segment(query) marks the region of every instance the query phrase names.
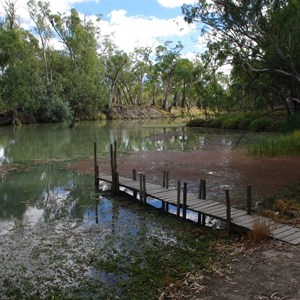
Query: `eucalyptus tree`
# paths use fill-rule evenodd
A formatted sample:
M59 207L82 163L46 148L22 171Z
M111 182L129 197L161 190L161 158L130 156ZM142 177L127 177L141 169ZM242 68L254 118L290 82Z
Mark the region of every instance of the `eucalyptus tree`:
M64 93L67 98L73 114L73 119L71 127L75 126L76 119L82 119L91 117L97 113L107 102L108 93L105 85L101 85L101 76L100 72L101 68L97 53L96 29L93 22L85 19L81 19L78 13L75 9L71 9L70 15L61 15L63 14L49 15L48 17L58 37L64 46L65 52L68 58L68 69L65 75Z
M186 58L178 58L176 64L174 72L174 83L175 81L173 92L173 106L180 106L181 108L189 107L192 103L192 98L194 97L193 92L193 88L195 81L196 83L195 71L193 62Z
M130 55L131 65L130 75L131 73L131 85L132 97L133 101L132 104L136 105L149 104L145 95L144 89L148 74L150 74L150 69L152 65L151 57L152 49L149 47L140 47L135 49Z
M34 33L38 36L40 42L42 53L42 57L44 65L45 80L48 85L52 78L50 78L51 74L48 63L49 59L50 47L49 45L50 41L54 36L48 17L50 14L49 3L40 1L36 2L35 0L31 0L27 2L28 11L31 18L35 25L34 29Z
M1 29L0 31L0 90L2 105L3 109L9 113L12 116L14 125L20 121L20 120L28 122L34 120L34 115L39 106L38 99L42 92L42 85L40 75L41 64L37 58L39 53L38 42L29 32L22 29Z
M174 86L174 79L176 64L179 57L180 53L183 48L182 44L179 42L172 48L170 47L172 42L166 42L164 46L160 44L156 49L156 62L154 66L154 73L156 78L160 81L163 92L161 103L162 109L170 111L173 104L173 100L171 101L172 90Z
M105 79L109 87L109 106L113 106L120 105L124 102L122 99L127 97L126 91L124 89L125 79L125 69L129 69L129 57L124 51L111 49L104 59L104 65L105 75L104 73ZM122 85L123 82L123 87Z
M187 22L197 22L201 24L201 34L210 34L212 39L209 45L211 51L215 51L217 58L223 60L227 57L233 65L240 65L245 73L250 77L249 82L254 85L261 85L267 87L269 91L281 98L283 104L288 110L288 105L291 99L296 109L298 105L300 97L299 91L300 77L299 71L300 67L299 61L300 39L299 35L300 29L300 4L298 0L268 0L256 1L248 0L244 1L226 0L213 0L209 1L199 0L193 5L185 5L181 8Z

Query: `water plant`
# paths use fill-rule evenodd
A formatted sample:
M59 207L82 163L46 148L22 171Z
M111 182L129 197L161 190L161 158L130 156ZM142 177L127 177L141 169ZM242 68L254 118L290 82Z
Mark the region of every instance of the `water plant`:
M282 136L265 139L260 139L256 142L250 145L248 149L250 154L255 155L275 156L282 155L280 156L289 155L300 155L300 129L287 135L282 135Z

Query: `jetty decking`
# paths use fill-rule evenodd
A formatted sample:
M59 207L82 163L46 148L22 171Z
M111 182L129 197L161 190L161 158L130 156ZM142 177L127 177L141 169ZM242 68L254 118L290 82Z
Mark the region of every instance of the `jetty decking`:
M169 213L169 206L175 206L177 216L186 219L187 211L191 211L198 214L198 223L205 225L205 218L208 216L222 221L226 223L229 230L233 227L237 227L246 230L251 230L256 223L264 224L270 228L270 237L294 245L300 244L300 229L289 225L277 223L270 219L253 214L251 208L251 189L249 185L247 195L246 210L235 208L231 206L230 201L229 190L225 191L226 204L211 200L206 199L206 184L204 180L200 181L199 191L198 195L191 194L187 192L187 182L182 185L179 180L176 188L168 188L168 172L164 172L162 186L155 184L146 182L145 178L145 174L139 173L139 177L134 169L133 171L132 178L119 177L117 170L116 157L116 142L115 145L111 145L111 163L112 175L107 175L99 174L99 168L97 164L96 144L94 144L95 186L99 187L99 182L104 181L110 183L114 192L118 192L121 189L130 191L134 198L138 200L145 205L149 199L156 199L161 201L163 210Z

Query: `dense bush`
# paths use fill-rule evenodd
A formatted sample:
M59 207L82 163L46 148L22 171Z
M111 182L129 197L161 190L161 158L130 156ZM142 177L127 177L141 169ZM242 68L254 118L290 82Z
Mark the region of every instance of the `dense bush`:
M265 131L270 129L271 128L272 120L268 118L262 118L264 117L253 120L250 124L250 130L256 132L261 131Z

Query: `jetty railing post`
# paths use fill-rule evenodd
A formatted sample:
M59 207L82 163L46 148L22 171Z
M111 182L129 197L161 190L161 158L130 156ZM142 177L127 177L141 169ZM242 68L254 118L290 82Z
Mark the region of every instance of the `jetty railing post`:
M252 192L251 185L248 185L247 188L247 214L250 215L251 215L252 211Z
M137 180L137 176L136 169L133 169L132 171L133 181L136 181ZM135 199L137 199L137 192L134 188L133 193L134 200Z
M115 176L114 159L113 146L114 145L110 144L110 149L111 165L111 169L112 185L112 189L114 192L115 188Z
M146 181L145 174L143 174L142 177L142 183L143 197L143 204L146 204Z
M117 171L117 141L114 141L114 156L113 157L114 161L115 171Z
M169 187L169 173L170 172L166 171L165 187L168 189Z
M95 187L97 187L98 181L97 166L97 145L95 141L94 144L94 165L95 181ZM99 173L99 168L98 171Z
M140 196L140 200L142 203L143 199L143 174L141 173L139 173L140 188L139 192Z
M206 180L200 180L199 191L199 196L198 194L199 199L206 199ZM206 218L205 214L198 213L198 223L203 223L201 224L205 226Z
M181 183L179 180L177 183L177 217L180 217L180 201L181 187Z
M229 190L225 190L226 204L226 212L227 226L228 232L231 232L231 203L230 197Z
M164 171L163 174L163 180L162 187L166 187L166 171Z
M183 186L183 211L182 216L185 221L186 218L187 202L187 183L185 182Z
M202 180L202 199L206 199L206 180Z

